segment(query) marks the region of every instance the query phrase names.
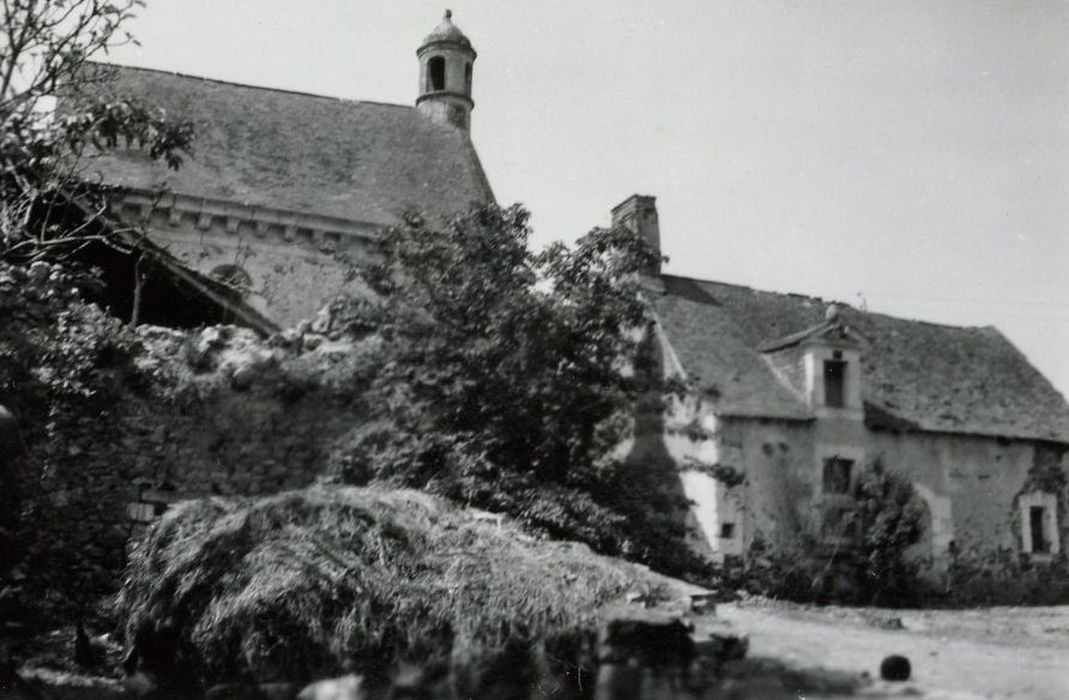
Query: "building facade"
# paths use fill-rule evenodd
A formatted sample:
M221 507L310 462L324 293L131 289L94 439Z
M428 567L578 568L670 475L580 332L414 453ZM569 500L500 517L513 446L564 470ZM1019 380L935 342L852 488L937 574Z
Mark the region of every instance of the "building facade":
M916 552L942 562L951 550L1008 548L1040 561L1052 559L1069 543L1060 474L1069 442L1069 408L1064 399L1006 338L992 327L965 328L901 319L801 295L768 292L725 283L655 274L645 284L655 313L654 333L664 375L689 382L688 399L673 402L660 425L636 438L635 450L672 460L679 474L681 490L690 500L695 547L716 559L744 554L756 541L787 543L804 531L831 545L846 544L856 535L840 527L853 502L852 489L860 472L876 463L907 476L926 507L926 533ZM659 247L660 235L654 197L635 195L613 209L614 224L628 226Z

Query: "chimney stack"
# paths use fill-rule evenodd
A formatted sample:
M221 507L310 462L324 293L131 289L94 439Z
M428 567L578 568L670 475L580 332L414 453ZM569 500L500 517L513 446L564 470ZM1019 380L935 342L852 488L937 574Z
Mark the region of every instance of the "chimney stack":
M661 252L658 216L654 196L636 194L629 197L611 210L613 227L622 226L637 234L652 247L659 257ZM653 269L646 271L649 275L657 276L661 275L660 260Z

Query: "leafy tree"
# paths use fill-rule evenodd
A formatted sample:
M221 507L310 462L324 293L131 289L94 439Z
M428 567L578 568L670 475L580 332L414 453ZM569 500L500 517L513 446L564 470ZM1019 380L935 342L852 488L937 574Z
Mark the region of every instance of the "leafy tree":
M106 204L101 188L78 177L82 158L116 146L135 146L176 169L182 161L181 153L191 149L192 125L172 122L160 111L130 99L108 99L98 87L110 76L106 68L88 62L93 55L134 39L121 27L143 3L138 0L0 0L0 185L0 260L20 264L47 258L55 259L77 246L96 240L121 247L121 240L114 235L115 221L102 228ZM62 109L53 115L50 108L62 96Z
M674 524L680 503L650 471L628 463L618 448L630 430L630 413L638 397L651 389L648 372L635 371L649 314L640 294L638 273L656 262L656 253L626 229L594 229L570 249L559 242L536 254L528 249L528 213L520 207L474 206L438 230L420 216L410 216L382 237L359 272L374 294L348 303L345 315L352 331L375 334L383 358L366 398L373 422L359 434L343 462L343 477L354 483L374 481L424 489L474 506L513 515L533 529L557 537L583 540L601 551L625 554L669 568L682 556L682 528Z

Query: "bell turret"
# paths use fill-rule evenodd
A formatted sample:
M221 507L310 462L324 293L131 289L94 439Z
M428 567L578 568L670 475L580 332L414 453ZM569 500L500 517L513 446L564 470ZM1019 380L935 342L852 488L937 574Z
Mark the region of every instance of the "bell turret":
M419 93L416 104L420 111L436 121L450 124L466 130L470 128L470 114L474 106L472 98L472 66L477 55L470 42L460 29L453 24L451 10L446 10L442 22L429 34L425 37L417 51L420 65Z

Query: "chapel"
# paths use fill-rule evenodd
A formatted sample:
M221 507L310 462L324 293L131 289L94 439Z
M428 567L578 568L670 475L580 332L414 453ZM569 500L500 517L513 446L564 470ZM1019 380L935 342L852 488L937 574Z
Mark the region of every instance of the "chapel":
M112 189L112 209L117 218L146 229L149 243L177 262L168 269L184 279L188 305L224 306L226 315L205 320L237 322L269 333L310 317L347 287L345 258L359 255L381 228L398 223L406 212L419 212L438 220L494 197L471 137L475 48L446 11L442 20L417 46L418 89L412 105L346 99L240 84L207 78L126 66L104 66L111 75L105 90L163 108L170 118L192 121L195 129L194 155L173 171L133 148L108 152L88 162L83 177Z

